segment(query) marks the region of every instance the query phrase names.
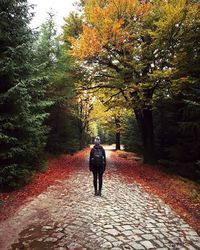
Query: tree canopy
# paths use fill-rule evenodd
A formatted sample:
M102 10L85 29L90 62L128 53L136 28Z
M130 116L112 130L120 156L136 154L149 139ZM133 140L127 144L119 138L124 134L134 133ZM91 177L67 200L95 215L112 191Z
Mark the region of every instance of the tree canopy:
M156 100L169 92L172 84L179 87L178 82L188 81L193 82L195 81L189 74L184 78L177 72L183 60L185 45L185 37L198 37L199 30L198 26L199 14L199 5L191 1L182 0L170 1L137 1L119 0L107 1L89 0L84 2L83 9L82 25L83 29L81 33L77 36L66 36L65 39L71 42L71 55L76 58L79 62L85 64L85 75L89 75L91 79L84 88L88 89L101 88L111 91L116 90L119 97L123 97L127 105L133 109L141 132L144 151L144 162L153 162L155 159L154 144L154 134L152 113ZM188 57L193 61L198 60L198 49L193 51L194 55ZM198 47L194 39L190 46ZM87 65L91 65L89 71Z
M87 146L98 133L105 143L115 143L118 150L123 141L126 150L134 151L141 155L145 163L154 163L158 161L164 165L172 166L188 176L188 171L198 176L199 172L200 132L200 102L199 98L200 88L199 81L200 71L200 14L198 1L178 0L163 1L159 0L148 1L130 0L88 0L80 1L76 11L65 17L62 34L58 35L56 30L53 12L47 14L47 19L38 30L31 30L29 24L33 15L31 6L24 0L2 2L0 9L0 120L0 187L15 187L29 182L33 173L44 168L47 155L52 154L72 153Z

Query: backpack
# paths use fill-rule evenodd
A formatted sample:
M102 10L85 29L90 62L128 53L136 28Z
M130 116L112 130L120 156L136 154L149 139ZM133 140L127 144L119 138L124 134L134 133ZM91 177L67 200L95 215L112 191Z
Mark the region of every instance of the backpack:
M98 167L102 167L103 165L103 149L101 148L93 148L93 152L94 166Z

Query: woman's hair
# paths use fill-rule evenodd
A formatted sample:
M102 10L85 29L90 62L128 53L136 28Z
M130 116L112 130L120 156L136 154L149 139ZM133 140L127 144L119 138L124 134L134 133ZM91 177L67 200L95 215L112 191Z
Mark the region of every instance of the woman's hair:
M96 136L94 142L97 146L98 145L100 144L100 137L98 136Z

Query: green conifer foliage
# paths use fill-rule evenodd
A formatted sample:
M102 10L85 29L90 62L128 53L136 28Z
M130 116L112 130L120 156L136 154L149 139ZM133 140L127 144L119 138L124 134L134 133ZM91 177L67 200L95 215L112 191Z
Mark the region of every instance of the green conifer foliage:
M41 88L41 79L34 77L34 68L32 64L33 55L32 51L33 35L28 25L31 18L30 8L26 0L12 0L6 1L0 4L0 45L0 109L0 186L3 187L7 186L11 187L15 187L29 182L33 171L40 168L44 158L44 148L46 139L47 128L42 124L47 115L45 108L47 104L44 99L45 90Z

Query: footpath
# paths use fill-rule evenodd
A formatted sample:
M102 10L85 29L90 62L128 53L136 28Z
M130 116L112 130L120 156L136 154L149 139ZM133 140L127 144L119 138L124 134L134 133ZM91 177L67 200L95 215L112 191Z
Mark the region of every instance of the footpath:
M124 177L119 172L114 161L111 156L113 152L109 150L106 151L108 157L107 170L104 176L103 188L101 197L94 195L92 184L92 175L88 170L88 157L81 159L81 165L66 179L62 180L51 186L45 191L25 204L12 216L6 220L0 223L0 249L37 250L53 249L58 250L79 250L83 249L94 250L107 249L118 250L122 249L126 250L131 249L143 250L148 249L164 250L171 249L186 249L191 250L200 249L200 238L196 232L167 205L158 197L144 190L142 186L134 182L129 184Z

